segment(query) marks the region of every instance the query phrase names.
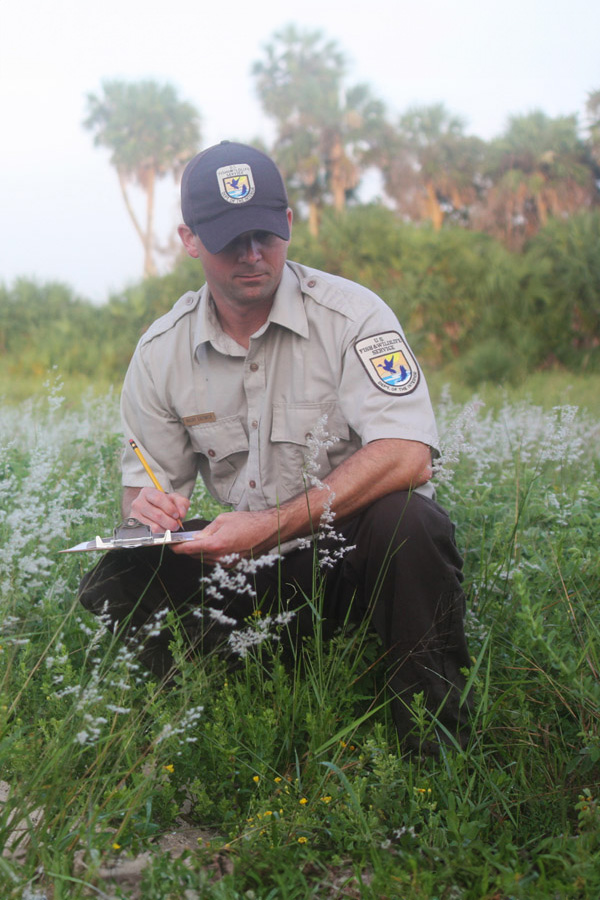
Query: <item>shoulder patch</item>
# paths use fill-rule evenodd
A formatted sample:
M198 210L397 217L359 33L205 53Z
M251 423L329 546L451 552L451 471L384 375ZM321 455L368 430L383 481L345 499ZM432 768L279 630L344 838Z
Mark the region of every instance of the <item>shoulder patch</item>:
M386 393L402 395L408 394L415 390L420 380L420 373L416 360L403 337L396 330L376 334L360 340L355 345L356 352L368 375L377 388Z

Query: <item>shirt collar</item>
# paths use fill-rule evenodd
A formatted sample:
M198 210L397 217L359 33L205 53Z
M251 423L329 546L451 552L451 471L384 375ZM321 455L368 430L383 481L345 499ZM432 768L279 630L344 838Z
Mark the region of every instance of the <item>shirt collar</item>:
M309 329L299 280L287 262L283 270L281 281L275 295L272 307L267 320L257 334L263 334L271 323L284 327L305 338L309 337ZM218 349L232 355L242 355L246 352L223 332L218 321L207 284L205 284L201 291L194 337L195 349L204 343L210 342Z
M309 330L305 308L299 280L290 266L286 263L284 267L280 284L276 293L268 321L282 326L305 338L309 338Z

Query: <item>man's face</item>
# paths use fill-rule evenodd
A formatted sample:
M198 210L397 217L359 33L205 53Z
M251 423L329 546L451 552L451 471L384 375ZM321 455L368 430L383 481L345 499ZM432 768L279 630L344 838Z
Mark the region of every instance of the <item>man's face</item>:
M180 226L179 234L189 255L201 260L211 294L218 305L221 300L239 307L266 304L272 300L280 282L287 255L288 242L269 232L263 231L251 231L243 233L216 254L210 253L199 238L185 226ZM288 210L288 218L291 227L291 211Z

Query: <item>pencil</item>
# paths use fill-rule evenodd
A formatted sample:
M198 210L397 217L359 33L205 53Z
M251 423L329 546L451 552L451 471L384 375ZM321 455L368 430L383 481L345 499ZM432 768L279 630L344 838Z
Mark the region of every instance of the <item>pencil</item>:
M161 485L144 457L137 444L134 439L130 439L129 442L131 446L150 478L155 488L165 494L164 488ZM183 527L181 519L177 519L180 528L183 529Z
M136 442L132 438L128 441L152 481L154 486L160 491L164 493L165 491L159 482L145 459Z

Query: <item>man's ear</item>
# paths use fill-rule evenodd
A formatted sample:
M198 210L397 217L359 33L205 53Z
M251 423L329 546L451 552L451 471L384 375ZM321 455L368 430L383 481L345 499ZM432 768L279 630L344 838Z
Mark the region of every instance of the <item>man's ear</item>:
M290 231L290 239L291 241L292 229L293 213L291 208L287 208L287 215L288 223Z
M189 227L186 225L182 224L178 226L178 234L188 255L193 258L198 258L199 255L196 237Z

